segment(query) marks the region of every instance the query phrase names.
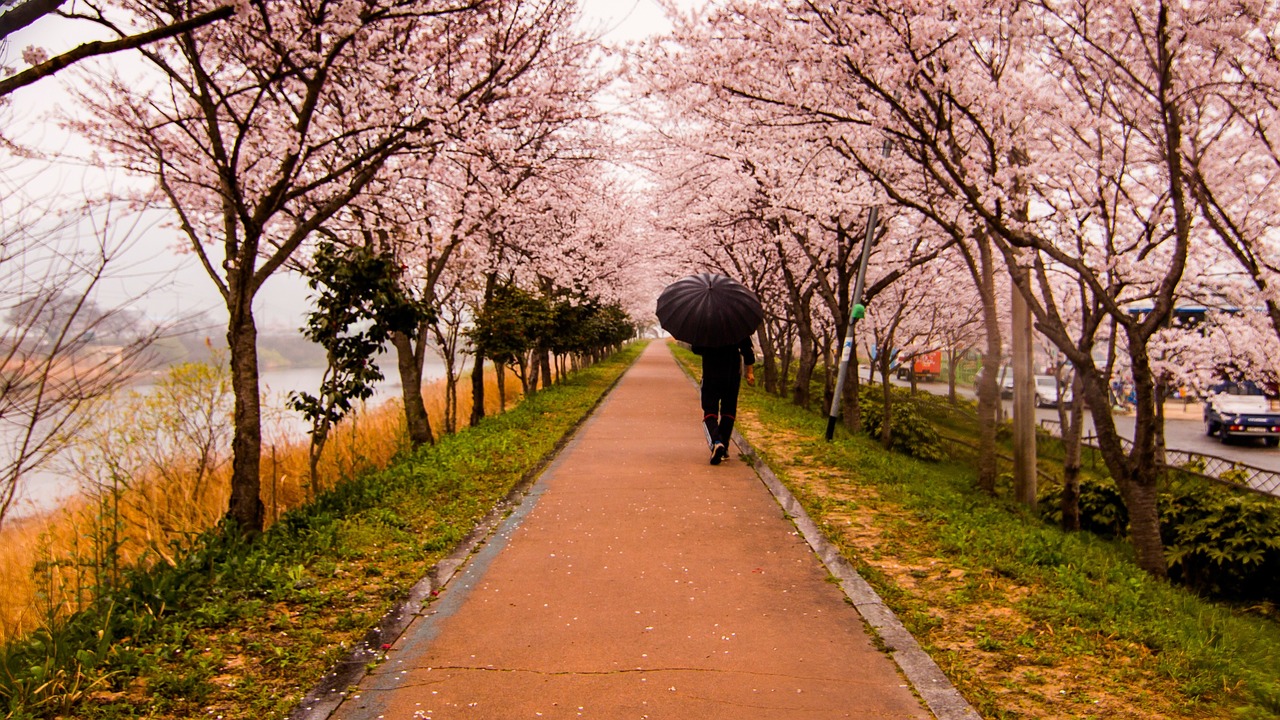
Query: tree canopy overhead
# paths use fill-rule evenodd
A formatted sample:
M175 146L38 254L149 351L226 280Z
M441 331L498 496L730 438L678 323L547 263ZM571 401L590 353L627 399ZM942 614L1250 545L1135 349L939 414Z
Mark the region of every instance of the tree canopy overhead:
M1152 512L1162 393L1172 382L1204 386L1221 373L1263 374L1280 333L1277 133L1280 129L1280 10L1271 3L976 2L943 4L859 0L822 4L793 0L718 0L673 18L674 29L616 55L582 32L570 0L359 0L204 3L132 0L85 6L26 0L0 12L4 38L29 15L76 14L136 50L157 75L145 82L104 70L70 74L85 104L69 113L68 124L103 149L103 160L146 178L159 190L183 251L194 254L225 301L237 399L234 518L254 528L258 457L255 298L264 281L284 268L307 269L319 240L384 253L404 267L399 279L407 295L438 311L390 336L407 378L431 346L463 348L469 330L475 358L519 364L527 379L549 375L547 357L613 339L613 328L653 326L652 301L664 284L691 271L714 270L739 278L763 298L768 314L760 333L766 386L804 405L830 406L841 348L889 346L900 355L979 348L989 368L1005 364L1011 293L1026 301L1044 354L1071 372L1090 408L1108 466L1125 492L1142 566L1159 575L1165 563ZM1110 386L1120 376L1135 387L1137 424L1133 447L1121 444L1111 414ZM1169 325L1176 308L1193 302L1214 319L1191 335ZM981 390L985 449L993 453L996 386ZM856 303L870 307L858 337L845 339L846 319ZM870 259L864 294L853 298L854 268L865 249ZM418 443L433 437L424 415L409 422ZM34 50L24 58L32 71L47 60ZM984 488L994 483L994 464L983 468Z

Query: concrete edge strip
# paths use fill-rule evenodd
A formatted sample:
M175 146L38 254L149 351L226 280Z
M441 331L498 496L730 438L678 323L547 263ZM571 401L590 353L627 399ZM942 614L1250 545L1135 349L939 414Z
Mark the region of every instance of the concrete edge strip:
M801 504L740 434L736 430L732 436L741 453L751 464L764 484L827 569L839 582L839 586L863 618L881 639L904 675L938 720L982 720L980 716L956 689L934 661L922 648L871 586L823 535Z
M288 720L328 720L348 696L348 689L363 680L369 673L370 664L385 659L385 646L394 643L424 611L431 602L457 575L460 569L512 518L523 519L541 494L533 492L550 469L554 461L610 396L640 355L619 374L592 406L523 477L517 485L485 515L452 552L429 569L426 575L412 586L405 600L391 609L343 659L339 660L299 702Z

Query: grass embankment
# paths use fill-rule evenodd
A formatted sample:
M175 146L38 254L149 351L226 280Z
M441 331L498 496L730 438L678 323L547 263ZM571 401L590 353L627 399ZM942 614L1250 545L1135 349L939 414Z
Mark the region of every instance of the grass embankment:
M36 672L25 685L6 684L12 717L143 718L278 718L287 716L318 679L404 597L411 586L463 539L486 513L541 464L591 409L637 356L644 345L636 343L611 358L525 400L515 408L406 457L387 468L348 480L310 505L290 512L257 541L249 545L222 535L212 534L173 566L136 575L113 594L110 602L78 615L55 635L38 632L8 657L10 677L28 661L55 657L43 679ZM57 692L36 692L41 682L56 684Z
M230 489L231 391L227 367L194 362L174 367L145 395L130 391L109 400L76 435L61 462L82 491L52 513L6 521L0 533L0 645L22 637L41 627L47 628L91 601L100 585L112 582L119 568L137 564L171 563L194 538L215 526L226 513ZM334 428L313 480L309 471L309 440L283 416L283 399L264 394L261 490L268 527L290 510L308 504L312 498L361 473L383 468L409 448L402 405L395 399L371 408L361 405ZM486 374L486 414L493 417L520 400L520 384L509 376L505 398L499 396L496 373ZM424 386L424 403L437 436L445 428L445 379ZM465 378L458 394L458 417L469 417L473 401Z
M1280 718L1280 630L1274 608L1233 608L1210 602L1144 574L1134 565L1128 544L1062 531L1013 504L978 492L973 467L961 462L927 463L884 451L876 442L841 431L832 443L824 442L825 418L760 391L744 388L738 421L742 433L798 498L826 535L870 582L970 702L985 718ZM679 350L676 355L696 369L697 359Z

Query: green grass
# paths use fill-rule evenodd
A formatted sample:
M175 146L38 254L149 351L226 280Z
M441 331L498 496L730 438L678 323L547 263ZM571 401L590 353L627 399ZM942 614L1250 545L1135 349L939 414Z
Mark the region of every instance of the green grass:
M1082 533L1066 533L1013 503L978 492L971 462L926 463L885 451L873 441L841 431L833 443L823 441L826 419L759 390L743 387L741 430L798 498L825 534L870 582L983 717L1097 717L1280 718L1280 628L1273 609L1238 608L1211 602L1142 573L1135 565L1128 545ZM974 431L961 420L964 411L939 409L948 433ZM697 358L679 351L676 356L696 370Z
M235 533L212 532L174 566L134 574L125 586L51 632L40 632L0 652L0 708L8 718L69 717L92 719L215 717L226 718L286 718L302 696L388 612L429 569L452 550L493 506L539 468L642 351L644 344L634 344L608 359L524 400L515 408L403 458L388 469L351 479L310 506L289 514L254 543L242 542Z

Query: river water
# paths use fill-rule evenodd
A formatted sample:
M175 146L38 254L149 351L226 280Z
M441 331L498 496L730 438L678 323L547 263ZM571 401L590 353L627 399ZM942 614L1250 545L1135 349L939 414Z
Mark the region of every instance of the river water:
M286 435L305 442L308 425L299 414L286 408L288 392L317 392L324 372L324 368L286 368L260 372L260 388L263 404L264 432L268 423L274 423L273 427L281 427ZM52 509L77 493L76 480L47 467L57 465L56 460L52 463L46 463L46 467L20 478L17 496L6 517L12 518L21 517ZM390 399L400 397L401 389L398 373L393 365L380 365L387 379L375 386L373 395L366 403L367 407L373 408ZM424 383L443 378L445 374L443 361L428 356L423 371ZM139 385L132 389L144 394L150 389L150 385Z

